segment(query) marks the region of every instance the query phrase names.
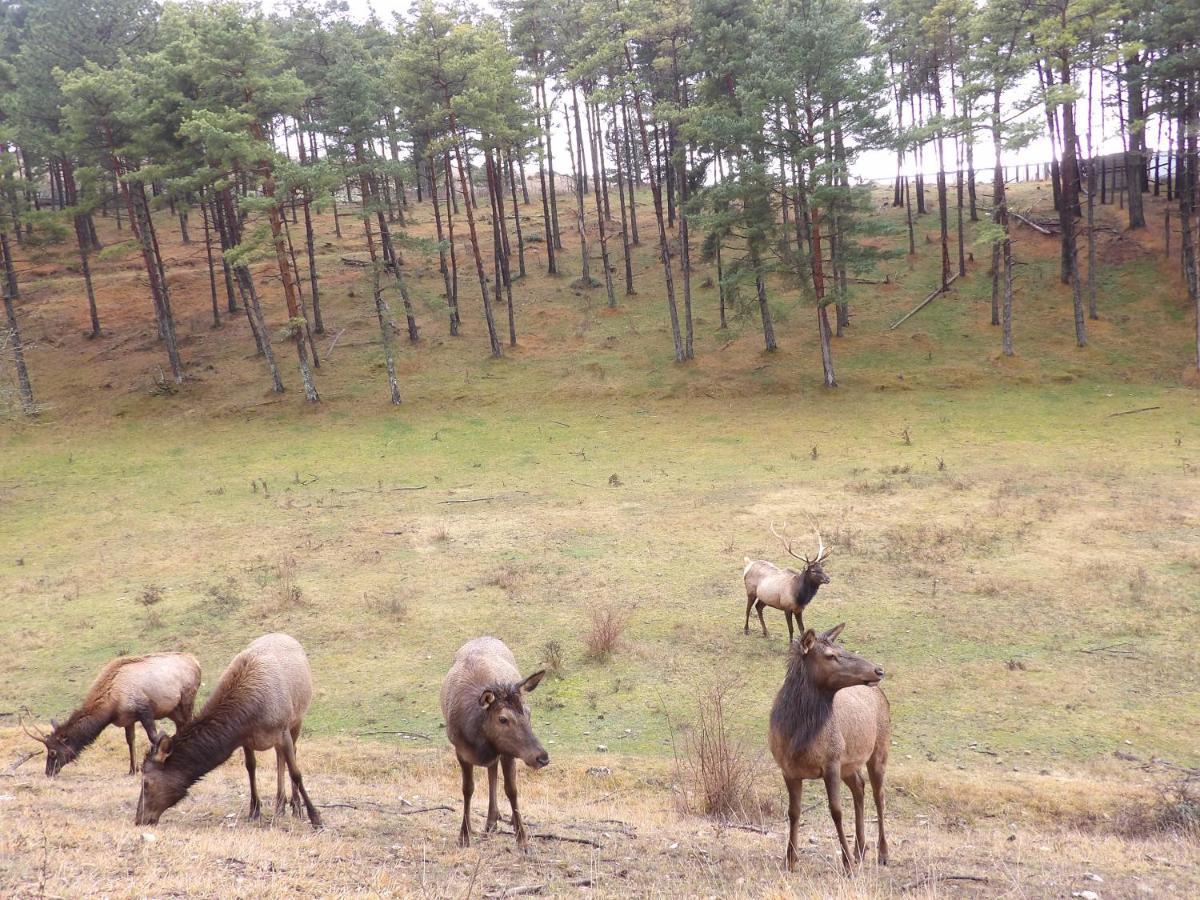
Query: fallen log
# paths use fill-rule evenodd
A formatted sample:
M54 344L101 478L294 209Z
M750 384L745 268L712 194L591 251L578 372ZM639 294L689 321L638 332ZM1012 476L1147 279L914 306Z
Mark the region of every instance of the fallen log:
M924 300L894 323L890 326L889 330L893 330L913 316L931 302L935 297L944 292L944 289L949 287L959 277L956 272L946 283L945 288L940 286L928 295Z

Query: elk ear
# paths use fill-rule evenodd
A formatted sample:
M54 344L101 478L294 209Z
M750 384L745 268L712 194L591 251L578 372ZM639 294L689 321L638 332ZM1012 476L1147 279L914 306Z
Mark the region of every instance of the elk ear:
M821 634L822 639L832 642L835 641L845 627L846 623L842 623Z
M539 685L546 673L544 669L529 675L521 684L520 687L522 693L528 693L533 691Z
M55 719L51 718L50 720L50 724L52 731L52 733L57 731L59 727L58 723Z
M810 628L805 631L800 641L801 650L803 654L807 654L815 645L817 641L817 637L814 631Z
M173 746L173 739L171 735L162 735L154 745L151 751L151 758L156 762L160 763L165 762L172 752Z
M487 709L495 702L496 698L495 693L490 690L484 690L480 696L479 701L480 708Z

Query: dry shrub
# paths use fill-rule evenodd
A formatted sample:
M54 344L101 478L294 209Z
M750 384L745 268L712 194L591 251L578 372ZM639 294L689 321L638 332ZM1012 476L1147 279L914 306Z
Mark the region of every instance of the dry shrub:
M162 588L157 585L151 584L144 587L138 599L143 606L148 607L158 604L164 599Z
M404 622L409 617L409 606L406 598L397 594L392 594L385 598L371 597L364 593L365 604L368 610L380 616L398 622Z
M757 759L745 741L734 736L726 715L733 698L734 682L722 681L712 686L701 696L694 725L685 734L683 740L683 774L700 813L722 819L760 817L762 806L755 791Z
M1165 834L1179 835L1184 838L1200 842L1200 770L1190 770L1177 767L1173 778L1157 785L1158 795L1153 802L1130 805L1118 812L1114 819L1115 831L1127 837L1137 838Z
M518 567L509 562L500 566L483 581L485 585L497 587L511 595L515 591L522 574Z
M447 526L444 521L435 526L431 534L431 540L435 543L443 543L449 541L449 534Z
M284 555L279 558L275 567L276 582L275 589L275 599L278 609L291 609L305 605L302 591L296 580L296 562L294 557L290 555Z
M560 642L556 640L550 640L545 643L541 650L541 665L548 672L556 676L561 677L564 667L565 656L563 648Z
M592 608L590 615L590 624L582 638L588 660L604 661L610 658L613 652L621 645L624 632L628 623L628 614L610 603Z

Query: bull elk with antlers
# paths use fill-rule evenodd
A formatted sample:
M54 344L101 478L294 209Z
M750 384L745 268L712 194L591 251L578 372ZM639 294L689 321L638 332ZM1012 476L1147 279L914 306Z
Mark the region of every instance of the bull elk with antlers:
M26 734L46 746L46 776L54 777L96 739L102 730L110 725L124 728L129 750L131 776L135 771L135 725L140 722L152 744L158 737L156 719L171 718L178 728L190 720L201 677L200 665L193 655L181 653L155 653L146 655L118 657L107 664L93 682L80 706L62 723L51 720L51 734L33 733L20 722Z
M766 560L753 560L746 556L743 574L747 598L744 633L748 635L751 608L757 611L764 637L768 636L763 613L764 606L769 606L784 611L788 627L790 641L794 640L793 615L797 620L800 632L804 632L803 610L812 600L820 587L830 581L823 569L823 562L828 558L829 552L823 543L819 530L814 527L817 543L817 553L812 559L794 552L791 539L780 535L772 524L769 530L781 543L788 554L804 563L804 569L782 568Z

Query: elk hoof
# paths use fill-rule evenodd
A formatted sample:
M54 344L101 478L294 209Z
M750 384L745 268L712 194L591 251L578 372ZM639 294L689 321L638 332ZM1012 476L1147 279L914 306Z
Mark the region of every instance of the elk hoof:
M471 835L469 831L461 830L458 839L458 846L465 848L469 848L471 845Z
M485 832L488 833L494 832L498 830L498 819L488 819L485 825Z

